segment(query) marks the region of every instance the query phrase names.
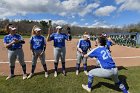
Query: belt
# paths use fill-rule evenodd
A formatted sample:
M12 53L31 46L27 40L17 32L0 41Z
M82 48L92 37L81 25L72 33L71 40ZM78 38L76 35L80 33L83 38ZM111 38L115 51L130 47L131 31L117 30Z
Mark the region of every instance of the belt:
M14 51L22 48L12 48L14 49L9 49L7 50Z
M65 48L65 46L61 47L55 47L54 45L54 48Z

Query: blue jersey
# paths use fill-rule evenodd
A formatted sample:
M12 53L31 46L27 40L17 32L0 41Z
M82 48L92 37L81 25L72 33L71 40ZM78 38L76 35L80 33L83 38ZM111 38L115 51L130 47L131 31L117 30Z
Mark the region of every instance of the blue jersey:
M109 40L107 40L106 43L106 48L109 49L110 49L110 46L112 46L112 42Z
M89 52L87 55L92 58L94 57L98 59L97 60L99 63L101 68L108 69L115 68L115 64L112 58L108 49L107 49L103 46L98 46L98 47Z
M64 33L52 33L50 36L50 40L53 40L54 41L54 45L55 47L59 47L60 48L65 47L65 40L68 40L68 35L67 35Z
M6 35L3 40L4 43L7 44L11 43L14 39L21 40L23 40L22 36L18 34L13 34L15 35L8 34L10 35ZM7 49L18 49L22 48L22 44L20 43L15 43L17 44L13 44Z
M91 43L90 40L88 40L80 39L77 45L77 48L81 48L81 50L85 53L87 53L88 49L92 48L91 47Z
M41 36L32 36L30 39L30 43L33 50L43 50L44 49L44 45L46 45L46 40L44 36L40 35Z

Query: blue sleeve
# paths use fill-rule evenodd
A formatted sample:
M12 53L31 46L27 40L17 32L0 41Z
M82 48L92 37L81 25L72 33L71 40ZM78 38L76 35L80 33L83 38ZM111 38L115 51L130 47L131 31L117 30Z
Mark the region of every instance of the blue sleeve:
M112 42L110 40L110 45L112 45Z
M67 41L68 39L68 35L66 34L64 34L64 37Z
M33 37L31 37L30 40L30 44L33 44Z
M7 42L6 35L3 40L3 42L7 44Z
M95 58L97 54L95 49L92 49L91 51L87 53L88 57L93 58L94 56Z
M47 42L46 43L46 39L43 35L44 42L45 46Z
M50 40L54 40L54 34L51 34L50 36Z
M19 36L19 40L23 40L23 38L20 34Z
M91 48L91 43L89 39L89 48Z

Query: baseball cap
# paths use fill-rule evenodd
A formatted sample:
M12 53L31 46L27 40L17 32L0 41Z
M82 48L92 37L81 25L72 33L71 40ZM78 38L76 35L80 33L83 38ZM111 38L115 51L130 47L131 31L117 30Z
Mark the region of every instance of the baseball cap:
M41 29L37 27L37 28L34 29L34 31L35 31L38 32L36 31L41 31Z
M101 35L105 37L108 35L104 33Z
M61 26L57 26L56 29L62 29L62 27Z
M10 25L9 29L10 29L13 31L17 29L15 27L11 27Z
M85 37L90 38L90 37L87 33L86 35L82 35Z

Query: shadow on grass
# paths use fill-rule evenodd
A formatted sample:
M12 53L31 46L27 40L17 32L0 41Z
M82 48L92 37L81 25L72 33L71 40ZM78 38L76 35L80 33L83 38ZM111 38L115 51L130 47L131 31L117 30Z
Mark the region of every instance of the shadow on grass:
M99 83L93 86L92 89L101 88L99 87L104 86L112 89L117 91L121 91L118 86L117 86L114 84L112 84L104 82L99 82ZM128 91L129 88L128 85L126 81L127 77L123 75L119 75L119 80L124 84ZM75 72L76 70L76 68L74 67L68 67L70 68L66 68L66 72ZM88 71L92 70L90 69L99 68L97 66L91 65L93 66L88 66ZM126 70L128 69L122 66L118 66L118 68L117 66L118 70ZM50 69L52 70L48 70L48 72L49 74L54 73L54 69ZM58 76L61 72L62 74L62 68L58 68ZM34 77L36 75L44 74L44 72L37 72L39 73L35 73ZM80 67L80 71L82 72L84 70L83 67ZM104 78L110 80L113 82L111 79L107 78Z
M68 67L70 68L66 68L66 72L75 72L76 71L76 67ZM87 69L89 71L92 69L96 68L100 68L94 65L90 65L92 66L88 66ZM117 66L118 70L128 70L126 68L122 66L118 66L118 68ZM48 70L48 72L49 74L54 73L54 69L50 69L52 70ZM58 74L62 73L62 68L58 68ZM44 71L42 72L35 73L35 75L36 75L44 74ZM84 69L81 65L80 70L80 72L84 71Z
M105 86L105 87L115 90L115 91L118 91L121 92L121 90L119 89L119 87L116 85L115 84L111 84L106 82L100 82L92 87L92 89L97 89L97 88L100 88L101 86ZM129 87L126 81L127 77L123 75L119 75L119 79L124 84L127 90L129 90ZM111 79L108 79L108 80L111 80L113 82ZM107 79L107 78L106 78Z

